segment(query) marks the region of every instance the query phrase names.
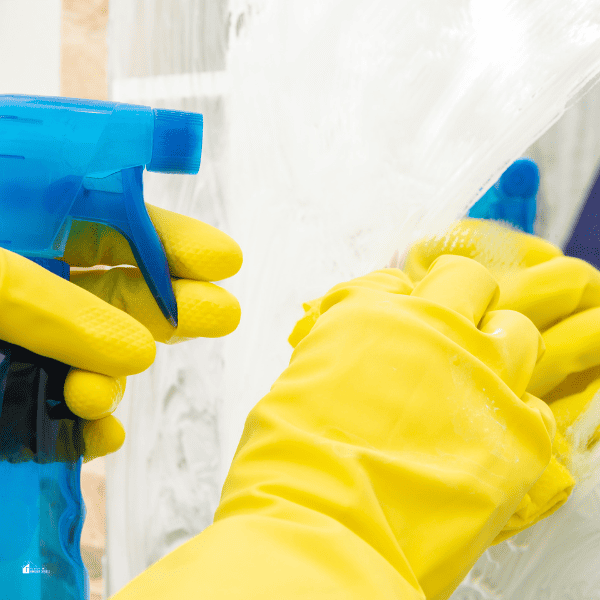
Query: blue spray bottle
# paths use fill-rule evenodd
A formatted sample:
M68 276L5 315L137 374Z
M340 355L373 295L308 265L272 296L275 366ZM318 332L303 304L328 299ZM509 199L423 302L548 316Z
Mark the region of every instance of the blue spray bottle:
M539 171L535 162L529 159L520 159L511 164L492 188L487 191L470 210L468 214L469 218L477 218L488 219L507 223L527 233L532 233L537 210L536 199L540 181Z
M70 266L61 260L73 219L109 225L126 238L148 286L165 317L176 327L177 309L164 250L146 210L143 198L142 174L144 167L149 171L195 174L199 171L203 128L202 115L119 103L51 97L0 95L0 247L21 254L68 280ZM70 366L0 341L0 600L86 600L89 596L88 575L81 559L79 543L85 512L80 486L80 471L84 449L77 418L64 404L63 387Z

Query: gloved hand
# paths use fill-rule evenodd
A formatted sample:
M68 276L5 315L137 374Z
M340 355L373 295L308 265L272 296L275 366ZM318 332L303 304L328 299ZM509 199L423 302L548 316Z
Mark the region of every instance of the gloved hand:
M155 356L155 341L173 343L197 337L215 337L227 335L238 326L240 315L239 303L231 294L211 283L234 275L242 264L242 254L237 244L225 234L207 224L172 212L147 205L148 211L166 251L178 307L179 324L176 330L163 317L138 268L122 266L113 269L71 272L71 284L30 261L6 250L0 250L0 271L2 278L0 289L0 339L73 366L66 379L64 389L66 403L75 414L81 417L86 461L116 451L124 442L125 432L119 420L112 415L124 393L126 376L141 372L150 366ZM109 228L90 223L75 222L68 240L64 258L72 267L90 267L96 265L137 265L124 238Z
M498 298L498 286L488 271L476 262L462 257L440 257L416 287L402 271L388 268L334 287L321 301L318 321L296 347L289 365L267 394L250 412L212 526L150 567L112 598L116 600L176 600L187 598L263 600L282 599L446 599L497 535L550 460L555 423L547 404L524 392L543 346L539 332L525 316L511 311L491 311Z
M503 537L508 537L547 516L565 503L577 480L590 466L587 458L600 433L600 377L600 272L585 261L564 256L560 249L538 237L522 233L489 221L466 219L453 225L444 235L418 242L409 251L404 269L413 281L421 281L430 266L442 253L470 257L488 268L501 284L498 308L519 311L530 319L542 333L547 351L534 370L528 391L547 402L556 419L558 430L553 446L553 457L542 477L537 481L505 528Z

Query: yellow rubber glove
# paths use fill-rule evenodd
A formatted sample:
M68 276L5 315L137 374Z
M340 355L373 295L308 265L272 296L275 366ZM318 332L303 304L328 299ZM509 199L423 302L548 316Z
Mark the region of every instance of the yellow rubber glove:
M425 275L430 265L441 255L450 254L470 257L488 268L500 283L499 308L519 311L530 319L542 333L547 350L534 371L528 390L548 403L556 419L558 430L553 446L553 457L542 477L535 484L505 528L503 537L509 537L552 513L566 502L577 480L590 467L586 460L591 446L597 441L600 433L600 361L600 272L584 261L564 256L560 249L541 239L485 220L466 219L454 224L444 235L419 242L410 249L404 269L413 281L420 281Z
M509 311L490 311L498 297L498 286L487 270L475 262L461 257L441 257L415 289L406 275L397 269L382 270L333 288L322 300L318 322L296 348L288 366L265 397L251 411L225 483L213 525L153 565L114 596L114 600L244 599L415 600L447 598L497 535L550 460L554 420L546 404L524 392L543 345L538 331L524 315Z
M175 330L162 315L139 270L135 267L120 267L112 269L72 272L70 283L17 254L0 249L0 339L73 366L66 379L64 390L67 405L82 421L86 461L116 451L124 443L125 433L120 421L111 415L124 394L126 376L138 373L150 366L155 356L155 341L171 343L197 337L214 337L226 335L238 326L240 315L239 303L231 294L209 282L230 277L238 271L242 262L242 254L237 244L224 233L197 220L148 205L148 211L166 251L178 306L179 324ZM75 222L68 240L64 258L72 267L90 267L96 265L137 265L124 238L109 228L89 223Z

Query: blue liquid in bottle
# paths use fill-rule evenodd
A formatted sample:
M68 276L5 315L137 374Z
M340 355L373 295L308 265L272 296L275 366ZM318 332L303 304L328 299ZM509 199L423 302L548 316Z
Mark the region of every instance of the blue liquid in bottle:
M89 593L88 574L80 555L80 538L86 509L79 489L83 449L80 420L65 406L63 393L64 383L70 367L11 344L0 342L0 600L87 600ZM68 266L60 261L35 260L56 273L68 277Z

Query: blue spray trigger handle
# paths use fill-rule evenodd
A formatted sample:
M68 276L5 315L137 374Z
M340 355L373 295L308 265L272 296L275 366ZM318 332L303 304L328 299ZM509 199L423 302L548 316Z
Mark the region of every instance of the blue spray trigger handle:
M145 281L163 314L173 327L177 327L178 317L176 300L173 292L167 259L161 242L151 221L143 201L142 178L143 166L125 169L102 179L85 178L80 188L70 212L72 219L108 225L119 232L127 240Z
M199 170L202 146L203 120L200 114L112 102L53 97L0 94L0 246L31 258L62 258L73 220L89 221L113 227L126 238L144 278L163 314L173 325L177 326L177 308L164 249L146 210L143 196L142 173L145 166L148 171L195 174Z

